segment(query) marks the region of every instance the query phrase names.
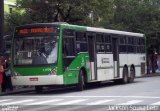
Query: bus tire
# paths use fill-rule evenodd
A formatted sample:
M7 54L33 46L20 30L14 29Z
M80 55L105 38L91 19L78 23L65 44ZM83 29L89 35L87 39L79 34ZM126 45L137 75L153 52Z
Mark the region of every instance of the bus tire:
M129 68L125 67L123 69L123 77L122 82L123 84L127 84L128 82L128 69Z
M80 70L79 75L77 87L77 90L80 91L84 90L85 80L84 82L84 77L83 70Z
M41 86L35 86L35 89L36 93L42 93L43 89L43 87Z
M135 82L134 81L135 75L135 71L134 67L132 67L130 68L130 72L129 83Z

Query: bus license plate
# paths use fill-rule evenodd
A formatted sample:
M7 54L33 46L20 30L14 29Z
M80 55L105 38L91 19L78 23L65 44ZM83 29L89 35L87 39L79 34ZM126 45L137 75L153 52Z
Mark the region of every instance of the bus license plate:
M29 78L30 81L38 81L38 78L36 77L34 78Z

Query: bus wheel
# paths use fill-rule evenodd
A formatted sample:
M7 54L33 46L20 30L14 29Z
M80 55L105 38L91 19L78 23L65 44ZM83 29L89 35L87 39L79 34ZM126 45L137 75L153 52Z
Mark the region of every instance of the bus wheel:
M127 67L124 67L123 70L123 76L122 83L124 84L128 83L128 71Z
M42 93L43 87L41 86L35 86L35 89L36 93Z
M79 75L78 84L77 85L77 89L78 91L82 91L84 88L85 83L84 78L83 72L84 71L80 70Z
M135 69L132 67L131 66L130 73L129 81L131 84L134 80L135 76Z

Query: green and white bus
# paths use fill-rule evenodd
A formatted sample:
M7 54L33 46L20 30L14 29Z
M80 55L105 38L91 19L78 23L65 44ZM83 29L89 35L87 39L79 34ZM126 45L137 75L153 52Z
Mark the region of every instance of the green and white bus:
M24 85L35 86L36 91L41 91L43 86L60 85L76 85L77 90L83 90L85 85L89 83L95 82L114 81L118 81L124 83L133 82L135 77L136 76L140 76L145 73L146 66L145 63L145 39L144 34L136 33L114 30L99 28L71 25L66 23L39 23L37 24L32 24L16 27L14 35L12 42L11 60L11 65L13 73L12 81L14 85Z

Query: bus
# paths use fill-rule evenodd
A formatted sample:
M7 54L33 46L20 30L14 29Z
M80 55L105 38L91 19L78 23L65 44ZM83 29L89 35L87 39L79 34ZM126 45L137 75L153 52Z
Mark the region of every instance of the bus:
M14 35L12 42L11 59L11 67L13 74L12 81L13 85L25 85L34 86L36 92L41 92L44 86L53 86L51 85L62 86L75 85L78 91L82 91L85 85L90 83L97 82L112 81L124 83L124 84L133 82L136 75L137 76L142 76L146 71L145 38L144 34L122 31L91 27L81 26L64 23L38 23L36 24L29 24L17 27L16 27Z

